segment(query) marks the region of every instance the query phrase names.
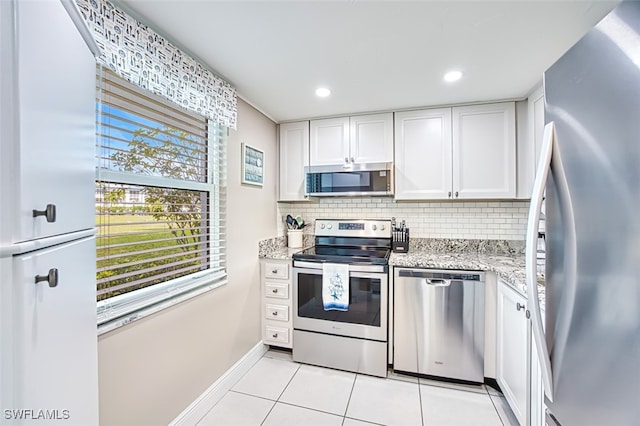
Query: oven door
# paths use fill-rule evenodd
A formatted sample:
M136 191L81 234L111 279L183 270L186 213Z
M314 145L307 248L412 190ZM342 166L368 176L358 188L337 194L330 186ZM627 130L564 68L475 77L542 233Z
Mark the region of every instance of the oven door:
M349 278L349 306L348 311L324 310L322 296L322 269L318 269L302 267L293 267L293 298L294 302L293 323L294 329L387 342L387 334L388 273L384 272L368 272L350 271Z

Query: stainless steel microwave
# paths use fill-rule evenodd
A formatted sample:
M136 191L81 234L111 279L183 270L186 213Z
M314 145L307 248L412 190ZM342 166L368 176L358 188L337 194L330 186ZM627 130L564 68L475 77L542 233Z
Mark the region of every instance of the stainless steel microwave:
M326 166L305 166L306 184L306 193L311 196L382 196L393 195L393 163L375 163L353 164L346 165Z

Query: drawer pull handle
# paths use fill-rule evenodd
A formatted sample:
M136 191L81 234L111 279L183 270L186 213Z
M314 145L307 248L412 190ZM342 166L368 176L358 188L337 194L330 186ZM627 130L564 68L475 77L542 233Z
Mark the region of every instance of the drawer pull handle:
M523 309L525 309L525 305L518 302L516 306L518 312L519 311Z
M278 334L276 333L272 335L273 338L277 338L278 336Z
M45 281L49 283L49 287L53 288L57 286L59 277L58 269L54 268L53 268L49 270L47 275L36 275L34 281L36 284L40 282L44 282Z
M272 272L272 274L277 274L278 272L278 270L277 269L273 269Z
M40 216L45 216L46 220L46 221L51 223L56 221L56 206L53 204L47 204L45 210L37 210L33 209L32 214L34 218Z
M278 293L278 289L274 289L273 288L272 293L276 294L274 293Z
M278 312L277 311L273 311L272 314L273 316L277 316L278 314Z

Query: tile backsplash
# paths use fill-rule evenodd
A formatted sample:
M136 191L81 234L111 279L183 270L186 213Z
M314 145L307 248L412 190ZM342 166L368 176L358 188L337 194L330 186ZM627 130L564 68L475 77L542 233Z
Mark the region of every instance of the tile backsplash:
M285 219L287 214L294 216L299 215L310 225L305 228L305 233L313 233L313 221L318 218L353 219L371 219L396 217L397 221L404 220L411 231L411 237L422 238L483 239L498 240L525 240L529 205L529 201L461 202L397 202L390 198L337 198L322 198L306 203L278 203L278 235L285 235L286 229Z

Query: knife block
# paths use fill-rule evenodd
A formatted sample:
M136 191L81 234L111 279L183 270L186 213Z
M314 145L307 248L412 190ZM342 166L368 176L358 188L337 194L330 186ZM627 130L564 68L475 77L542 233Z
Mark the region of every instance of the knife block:
M392 231L392 251L396 253L407 253L409 248L409 228L401 229L397 228Z

